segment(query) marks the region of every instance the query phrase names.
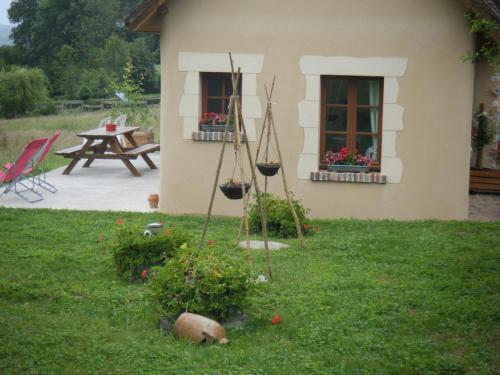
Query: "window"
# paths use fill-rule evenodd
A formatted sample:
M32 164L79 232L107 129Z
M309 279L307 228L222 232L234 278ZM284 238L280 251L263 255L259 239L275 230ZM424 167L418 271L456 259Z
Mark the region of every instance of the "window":
M230 73L202 73L201 77L202 81L202 113L213 112L223 114L227 114L230 97L232 93L232 82ZM240 75L239 90L241 96L241 77Z
M320 147L320 158L323 159L326 152L330 150L337 152L343 147L347 147L350 152L355 151L359 154L370 157L373 161L372 168L380 169L380 158L382 126L383 78L369 77L322 76L321 103L321 124Z

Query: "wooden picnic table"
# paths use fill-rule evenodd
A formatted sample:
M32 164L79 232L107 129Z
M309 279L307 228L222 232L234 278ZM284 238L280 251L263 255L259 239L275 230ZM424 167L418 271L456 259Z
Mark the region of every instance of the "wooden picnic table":
M95 159L118 159L122 161L132 174L137 177L141 175L131 162L130 160L141 156L151 169L158 169L147 154L160 150L160 144L149 144L138 146L132 135L133 132L139 129L139 127L117 127L116 131L110 132L103 127L91 130L78 134L78 137L84 138L85 142L80 145L61 150L56 153L72 160L62 174L69 175L76 165L82 159L88 159L82 167L89 168ZM119 140L120 136L125 137L133 147L124 147Z

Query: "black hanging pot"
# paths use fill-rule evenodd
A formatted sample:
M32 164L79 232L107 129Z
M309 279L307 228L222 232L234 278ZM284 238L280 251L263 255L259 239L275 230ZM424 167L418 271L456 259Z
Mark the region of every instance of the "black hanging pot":
M242 184L240 183L225 183L218 186L223 193L228 199L242 199L243 197L243 191ZM251 185L252 184L247 182L246 184L245 182L245 190L247 193L250 189Z
M265 176L273 176L277 174L280 168L280 163L270 163L260 162L262 163L257 163L257 167L260 173Z

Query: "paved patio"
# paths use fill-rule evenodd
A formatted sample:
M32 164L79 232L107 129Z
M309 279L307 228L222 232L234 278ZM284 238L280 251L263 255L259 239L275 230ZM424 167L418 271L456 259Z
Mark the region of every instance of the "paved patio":
M141 177L134 177L120 160L95 160L90 168L82 168L84 161L80 161L70 175L62 175L64 167L52 171L47 174L47 181L58 188L58 192L54 194L38 188L44 197L42 201L31 204L25 201L12 192L0 197L0 206L19 208L44 208L59 209L113 211L126 211L149 212L154 210L150 209L147 199L150 194L159 192L160 178L159 169L151 170L142 159L142 157L131 161L142 175ZM158 152L150 155L155 164L160 168L160 153Z

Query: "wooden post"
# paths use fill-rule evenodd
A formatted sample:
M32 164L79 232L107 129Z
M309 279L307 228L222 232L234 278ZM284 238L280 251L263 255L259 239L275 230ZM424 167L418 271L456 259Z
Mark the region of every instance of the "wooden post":
M299 238L300 248L304 248L304 241L302 233L301 225L297 215L291 198L289 192L286 177L284 165L277 134L275 127L272 111L270 111L269 116L270 122L270 126L273 132L276 145L276 148L278 155L281 167L281 172L283 183L284 189L291 212L295 222L297 233ZM269 103L271 98L268 93L267 86L265 88ZM274 79L273 84L274 86Z
M198 247L201 248L203 244L208 226L209 221L211 217L215 195L217 188L220 175L220 172L224 155L226 144L228 129L226 120L226 122L223 137L223 142L216 172L216 175L212 190L211 198L209 204L208 212L205 221ZM231 96L230 101L227 119L233 114L234 110L234 103L235 99L234 96ZM240 75L240 70L238 70L237 80L239 81Z

